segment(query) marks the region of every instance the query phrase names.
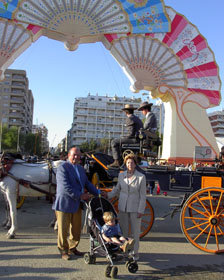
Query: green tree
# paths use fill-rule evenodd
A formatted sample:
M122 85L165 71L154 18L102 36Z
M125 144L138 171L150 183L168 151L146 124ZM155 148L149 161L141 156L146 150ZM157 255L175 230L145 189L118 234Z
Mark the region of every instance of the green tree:
M80 145L80 149L84 152L88 152L89 150L89 144L86 140L86 142L84 142Z
M6 151L15 152L17 151L17 147L18 133L18 128L14 126L10 128L6 127L8 126L3 126L2 129L2 150Z
M35 135L31 133L27 133L29 134L26 134L24 144L24 151L26 154L33 155L34 151L35 137Z
M94 150L96 150L98 146L96 141L94 139L90 139L92 140L84 142L80 145L80 149L84 152L96 151Z
M41 154L41 145L40 140L41 142L41 136L39 134L35 134L29 133L25 135L24 145L24 149L23 147L25 153L31 155L36 155L40 156Z
M95 151L97 147L97 142L95 140L91 139L89 143L89 151Z
M109 143L109 139L103 138L101 139L100 140L100 144L99 151L105 153L107 153Z

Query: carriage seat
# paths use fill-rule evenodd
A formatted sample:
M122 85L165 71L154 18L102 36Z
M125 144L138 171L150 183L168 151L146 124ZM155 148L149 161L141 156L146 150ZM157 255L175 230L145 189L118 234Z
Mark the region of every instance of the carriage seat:
M173 165L151 165L146 168L149 169L151 171L166 171L164 172L171 171L175 171L175 166Z
M139 147L139 143L132 144L128 144L124 143L123 145L122 143L122 148L126 148Z
M145 148L151 148L153 146L157 146L157 147L161 145L162 143L160 137L155 133L147 130L141 129L140 128L139 139L143 140L142 141L142 147Z
M121 146L122 150L131 149L129 150L138 151L140 148L140 144L138 143L134 143L136 144L122 144Z
M217 168L215 167L197 167L196 170L197 173L204 173L207 174L205 173L210 174L217 174Z

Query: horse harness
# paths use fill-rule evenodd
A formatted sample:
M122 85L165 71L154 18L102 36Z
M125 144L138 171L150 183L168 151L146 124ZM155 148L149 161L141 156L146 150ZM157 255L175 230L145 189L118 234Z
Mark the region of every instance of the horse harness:
M49 173L49 178L48 182L34 182L22 179L15 176L11 173L10 174L10 170L13 164L15 164L13 159L4 158L4 154L3 154L0 159L0 180L3 180L4 177L8 176L17 182L17 196L19 196L19 185L22 185L27 188L30 188L39 192L47 195L51 198L55 196L54 192L53 194L52 191L52 187L53 185L56 189L56 183L55 185L52 181L52 177L53 173L56 177L56 174L54 170L53 169L52 162L48 160L47 161ZM49 192L44 190L35 185L42 185L44 184L49 184ZM23 164L21 163L15 163L18 164Z

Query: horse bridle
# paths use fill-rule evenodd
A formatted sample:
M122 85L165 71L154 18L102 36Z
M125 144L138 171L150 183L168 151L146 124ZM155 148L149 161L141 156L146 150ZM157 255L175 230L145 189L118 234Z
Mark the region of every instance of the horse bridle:
M46 184L50 184L50 186L55 186L56 188L56 184L53 184L52 181L52 175L53 173L56 177L56 174L53 168L52 163L51 161L47 159L46 161L48 165L49 174L49 178L48 182L43 182L39 183L25 180L15 177L14 175L9 172L9 170L14 161L15 160L8 160L8 159L4 157L4 151L0 158L0 179L2 179L6 176L8 176L15 180L17 183L22 185L26 187L29 187L35 190L46 194L47 195L52 196L51 190L48 192L42 190L36 186L34 186L34 184L37 185Z
M13 160L7 159L9 158L5 158L5 156L4 152L3 152L0 158L0 179L4 178L6 175L7 177L8 171L11 167L12 163L13 165Z

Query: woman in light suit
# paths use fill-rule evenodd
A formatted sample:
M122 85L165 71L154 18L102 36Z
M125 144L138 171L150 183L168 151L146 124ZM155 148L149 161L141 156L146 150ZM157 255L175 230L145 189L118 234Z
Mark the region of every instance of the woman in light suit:
M145 175L141 173L136 170L136 166L137 162L134 154L130 154L125 157L124 162L127 168L127 170L119 174L118 178L118 182L111 192L108 193L108 200L115 196L117 196L119 200L118 205L119 213L118 215L120 220L119 222L124 236L127 237L129 232L129 223L131 226L131 232L135 241L134 250L134 259L137 260L139 259L138 249L139 251L139 239L141 223L141 217L143 216L146 203L146 180Z

